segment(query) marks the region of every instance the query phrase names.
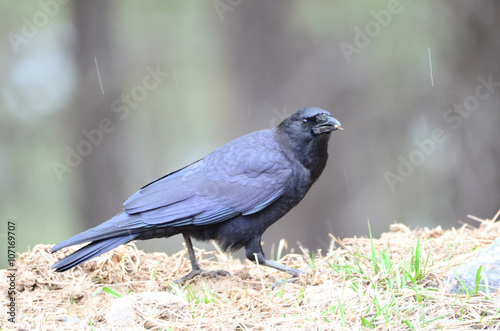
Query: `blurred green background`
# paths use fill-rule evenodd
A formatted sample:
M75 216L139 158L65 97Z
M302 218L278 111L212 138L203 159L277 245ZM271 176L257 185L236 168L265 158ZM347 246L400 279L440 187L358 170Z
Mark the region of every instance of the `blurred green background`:
M270 128L295 111L306 106L317 106L330 111L346 129L333 134L330 145L330 159L322 176L300 205L264 234L264 249L269 258L272 245L285 237L292 248L299 242L309 249L329 248L329 233L342 237L368 235L368 219L376 237L396 221L415 227L458 226L471 214L490 219L500 207L500 66L500 2L493 0L477 2L441 1L256 1L226 0L202 1L4 1L0 2L0 101L0 238L6 252L7 222L16 223L16 251L22 252L39 243L53 244L104 221L121 211L121 203L143 185L200 158L234 138L259 129ZM139 242L141 248L171 253L182 249L182 238ZM6 254L0 254L1 267L6 267Z

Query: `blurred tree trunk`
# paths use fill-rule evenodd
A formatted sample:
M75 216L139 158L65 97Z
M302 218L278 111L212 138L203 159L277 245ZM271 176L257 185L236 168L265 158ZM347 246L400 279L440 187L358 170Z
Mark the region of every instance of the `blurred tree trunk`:
M262 118L266 118L265 123L272 127L296 110L291 108L283 115L283 107L289 106L290 100L284 99L281 87L286 83L293 71L293 66L308 54L306 46L311 42L302 36L290 32L289 20L294 10L293 6L284 6L280 3L261 0L260 1L246 2L241 3L242 9L227 13L225 19L238 25L238 29L228 29L228 47L232 48L228 53L231 57L231 73L236 77L245 77L238 81L236 89L240 95L240 100L247 100L249 118L256 125L262 125ZM248 130L248 123L245 123L244 131ZM278 118L274 121L270 121L273 116Z
M460 147L462 155L460 164L463 180L455 182L453 204L460 218L470 214L486 219L491 217L498 211L498 200L500 184L500 173L498 165L500 160L500 152L498 124L500 124L500 111L494 106L500 103L500 87L493 87L494 91L484 101L480 101L477 110L470 114L470 118L463 118L464 125L460 128L468 134L456 135L460 140L456 142ZM500 81L500 40L498 32L500 31L500 2L493 0L482 2L480 7L471 3L450 1L450 9L455 12L455 16L460 23L455 31L460 49L456 56L455 71L459 80L457 87L462 82L473 81L472 85L465 87L470 95L474 94L474 85L479 83L478 76L482 76L487 81L490 74L494 85ZM486 140L478 138L485 134L494 138ZM478 146L476 141L486 141L484 145ZM478 199L479 194L482 198Z
M75 147L84 140L92 144L84 143L87 147L92 146L89 154L82 157L81 164L76 168L74 173L81 176L81 189L76 195L77 203L85 228L94 226L111 217L120 210L119 202L123 176L118 165L120 150L119 146L113 146L116 136L117 132L105 133L100 128L100 123L106 118L110 120L116 132L117 123L113 118L110 105L115 98L119 97L117 71L117 59L114 54L110 38L109 25L113 18L113 1L88 1L82 0L73 2L73 10L76 29L75 61L79 76L77 80L79 84L75 97L74 107L68 120L68 127L72 128L73 142L72 146ZM87 135L82 132L86 129Z

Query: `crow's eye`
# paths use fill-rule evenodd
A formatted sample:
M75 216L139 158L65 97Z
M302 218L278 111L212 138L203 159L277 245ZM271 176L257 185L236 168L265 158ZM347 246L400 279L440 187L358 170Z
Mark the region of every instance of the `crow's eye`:
M302 118L302 124L303 126L307 126L308 124L308 119L304 118L303 120Z

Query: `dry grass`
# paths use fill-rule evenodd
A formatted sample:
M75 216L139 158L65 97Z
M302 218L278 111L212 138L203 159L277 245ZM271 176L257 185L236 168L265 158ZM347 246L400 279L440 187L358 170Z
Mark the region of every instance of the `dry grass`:
M51 330L56 329L122 329L127 326L133 329L212 330L280 329L287 330L299 328L310 330L339 329L407 329L432 330L437 328L448 329L498 329L500 322L500 296L496 293L487 295L477 292L461 295L448 294L439 284L450 269L470 258L500 235L500 224L490 220L481 220L478 229L467 226L445 231L440 228L411 230L402 224L395 224L380 239L352 238L337 241L337 249L314 255L286 255L281 262L308 272L298 282L271 290L271 284L284 278L283 273L248 263L243 264L219 253L196 250L203 269L227 269L233 276L219 279L199 278L182 288L171 283L186 273L191 269L185 250L170 257L162 253L147 254L137 250L134 244L122 246L100 257L64 273L56 273L49 269L53 263L75 249L65 249L54 254L49 253L51 245L36 245L32 251L22 254L17 261L17 324L12 324L2 315L0 321L2 328ZM3 308L7 302L5 280L0 285Z

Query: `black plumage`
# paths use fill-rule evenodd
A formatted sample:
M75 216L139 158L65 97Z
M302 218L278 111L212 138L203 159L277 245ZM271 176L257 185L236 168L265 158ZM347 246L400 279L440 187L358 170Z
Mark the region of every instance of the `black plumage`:
M90 243L51 266L57 271L62 272L132 240L144 240L182 234L186 243L193 270L180 280L184 282L200 274L216 276L228 274L222 270L207 272L201 270L197 263L190 238L202 241L214 240L225 250L233 251L245 247L247 258L255 262L255 252L260 265L269 266L296 276L300 271L266 259L261 248L261 237L265 230L301 201L311 186L320 176L326 164L328 156L327 149L331 131L343 128L328 112L318 108L310 107L299 110L274 128L251 133L229 142L202 159L167 175L143 187L124 202L124 211L98 226L81 233L54 246L51 252L70 246L83 243Z

